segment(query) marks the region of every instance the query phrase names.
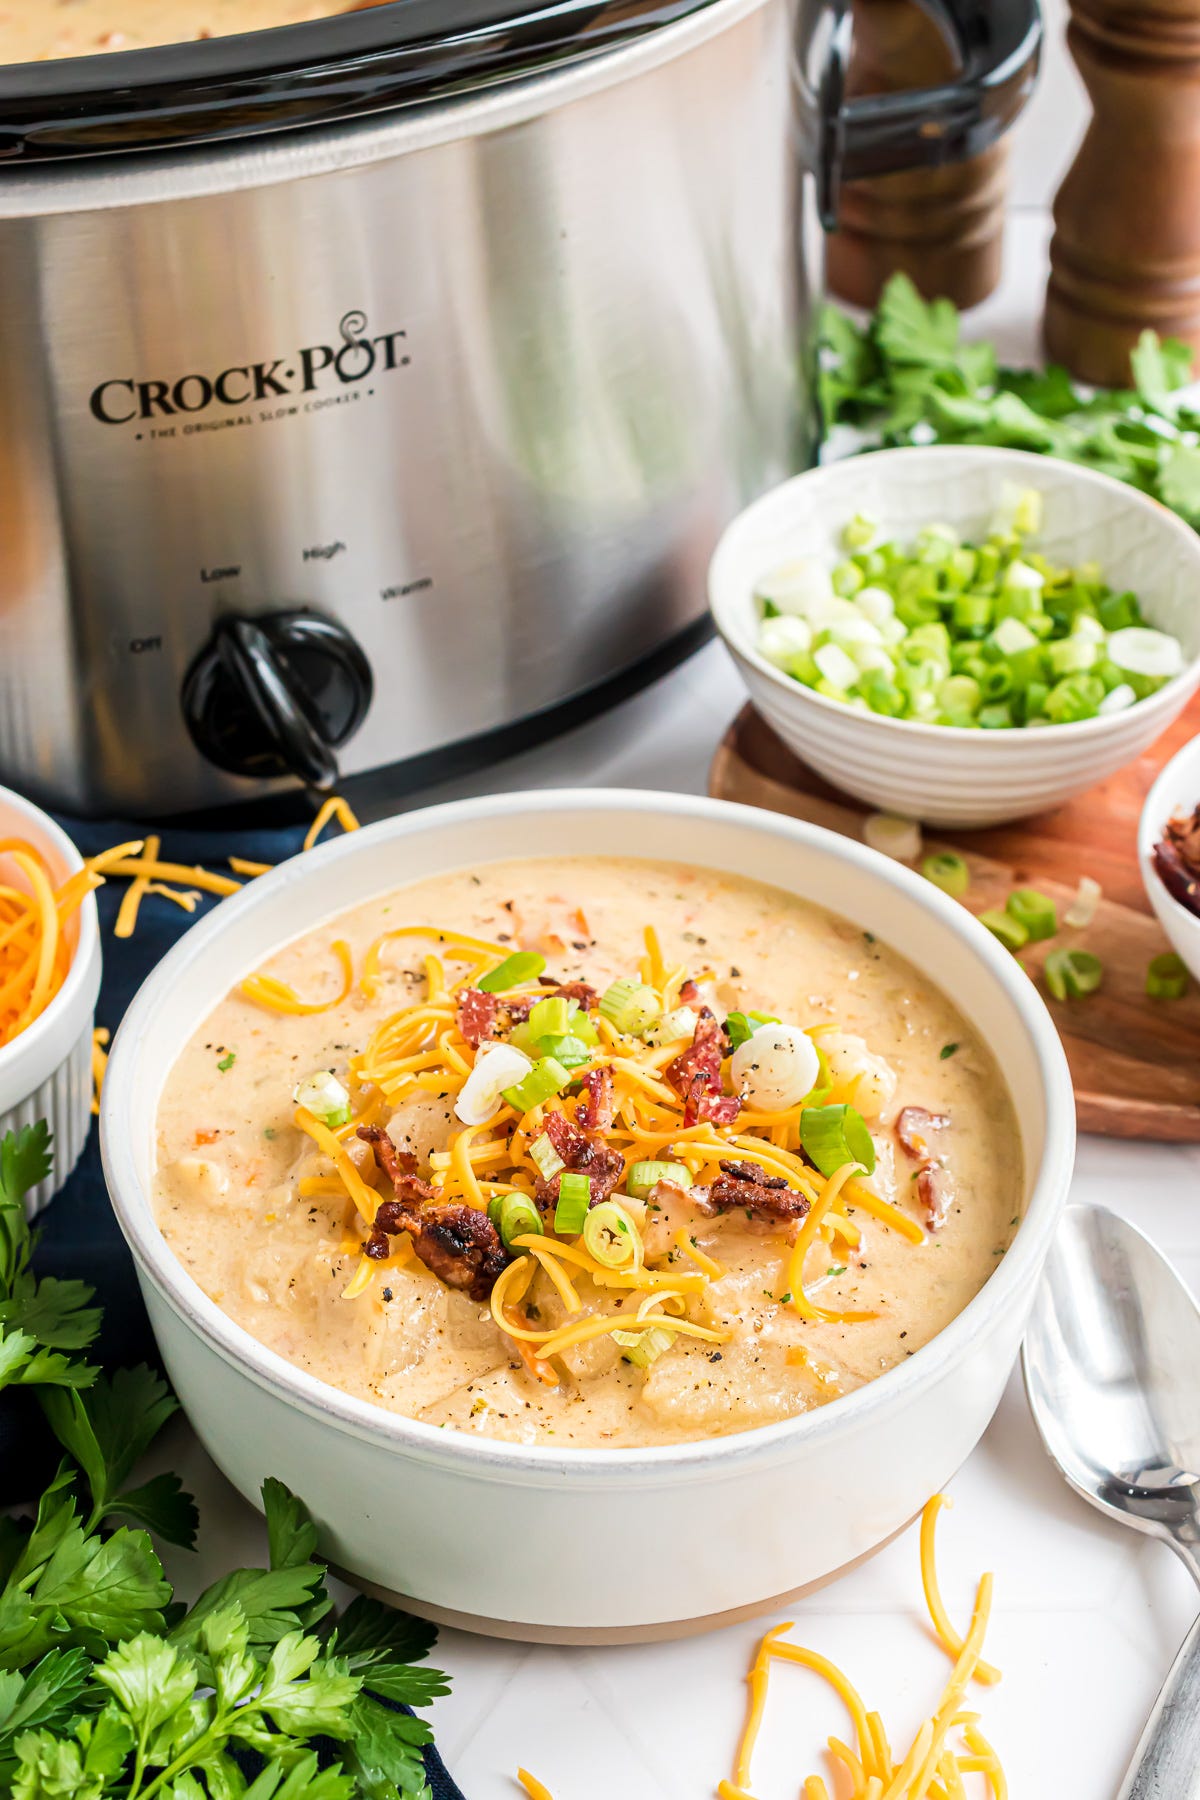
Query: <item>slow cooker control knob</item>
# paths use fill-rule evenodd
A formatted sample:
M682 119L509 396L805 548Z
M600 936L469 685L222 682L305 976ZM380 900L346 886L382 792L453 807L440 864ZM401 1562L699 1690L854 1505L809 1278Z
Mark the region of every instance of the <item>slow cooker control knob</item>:
M220 769L259 780L291 775L311 786L327 789L338 781L337 751L362 723L372 698L373 680L367 658L352 636L337 622L314 612L295 610L248 617L229 614L218 621L211 638L185 676L181 701L189 731L200 752Z

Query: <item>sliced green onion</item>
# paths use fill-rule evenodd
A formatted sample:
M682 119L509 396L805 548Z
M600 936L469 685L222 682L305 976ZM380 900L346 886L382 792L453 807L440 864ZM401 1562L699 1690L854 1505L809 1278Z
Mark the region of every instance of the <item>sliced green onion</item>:
M500 1210L499 1229L502 1240L506 1248L511 1247L512 1240L522 1235L535 1234L544 1234L544 1226L538 1209L528 1196L514 1193L503 1196Z
M801 1143L806 1156L823 1175L830 1178L848 1162L859 1164L869 1176L875 1169L876 1157L874 1142L860 1113L848 1103L805 1108L801 1115L800 1126Z
M536 952L514 952L478 981L480 991L492 993L505 992L535 979L545 971L546 959Z
M563 1160L556 1150L547 1133L541 1133L529 1146L529 1154L542 1178L548 1182L565 1167Z
M638 1251L639 1237L636 1225L624 1208L614 1201L604 1201L588 1211L583 1226L583 1242L585 1250L605 1267L620 1268L633 1262Z
M883 813L872 813L863 820L863 838L869 847L896 860L912 863L920 856L922 841L920 827L915 822Z
M346 1089L330 1070L319 1070L297 1083L293 1093L294 1102L304 1108L331 1130L346 1124L351 1118L350 1096Z
M1008 897L1005 908L1009 916L1024 927L1027 935L1027 941L1038 941L1054 936L1058 928L1057 914L1054 900L1035 889L1026 887L1013 890Z
M1173 952L1156 955L1148 965L1146 980L1146 994L1155 999L1176 999L1184 997L1189 985L1189 976L1187 968L1180 957Z
M1077 949L1056 949L1047 955L1043 967L1046 984L1052 996L1059 1001L1085 997L1099 989L1103 976L1103 966L1099 958L1091 952Z
M860 514L856 514L844 527L842 533L842 542L845 549L852 551L865 549L871 545L877 534L878 528L875 523Z
M1084 928L1091 924L1095 916L1103 892L1100 883L1090 876L1084 875L1080 879L1076 894L1064 915L1064 923L1073 928Z
M697 1014L691 1007L681 1006L667 1013L645 1032L646 1041L661 1045L685 1038L690 1039L694 1036Z
M566 998L554 996L537 1001L529 1013L527 1023L530 1035L535 1041L547 1036L563 1036L569 1030L570 1004Z
M592 1061L593 1048L578 1037L569 1034L561 1037L550 1037L540 1040L539 1047L545 1055L554 1059L563 1067L571 1071Z
M856 516L842 528L842 547L851 555L828 569L815 555L795 560L759 580L759 653L787 676L840 704L959 729L1010 729L1087 720L1138 702L1184 668L1184 651L1177 638L1145 624L1135 594L1110 594L1097 564L1060 568L1026 547L1025 538L1039 527L1041 497L1031 493L1001 507L989 538L979 545L962 543L951 529L935 523L919 531L910 545L872 544L870 523Z
M777 1016L752 1011L748 1012L735 1011L727 1017L724 1028L730 1040L731 1046L735 1050L748 1040L762 1024L776 1024L781 1022Z
M496 1195L487 1203L487 1215L499 1232L501 1228L501 1219L503 1203L506 1196L502 1195Z
M571 1081L571 1072L550 1055L540 1059L519 1083L502 1091L504 1100L520 1114L526 1113L562 1091Z
M625 1360L637 1367L646 1369L674 1344L675 1335L672 1331L657 1326L639 1331L615 1329L608 1335L622 1348Z
M988 909L978 915L980 922L1010 950L1015 952L1029 942L1029 934L1025 925L1006 911L998 909Z
M1118 668L1131 675L1162 682L1181 672L1183 665L1182 649L1177 638L1145 626L1128 626L1113 632L1107 643L1107 658Z
M929 855L921 862L921 872L924 877L951 897L961 898L967 893L970 883L970 873L967 862L959 855L950 851Z
M586 1172L568 1171L560 1175L554 1222L555 1232L566 1235L578 1235L583 1229L589 1209L591 1195L590 1180Z
M657 992L649 986L631 978L620 978L611 984L600 999L599 1010L618 1032L628 1035L639 1036L663 1014L661 1000Z
M589 1015L572 1001L570 1005L569 1022L569 1033L592 1049L599 1044L599 1034Z
M625 1190L632 1198L644 1199L659 1182L670 1182L681 1188L691 1188L694 1179L690 1170L685 1164L669 1161L641 1161L633 1164L626 1175Z

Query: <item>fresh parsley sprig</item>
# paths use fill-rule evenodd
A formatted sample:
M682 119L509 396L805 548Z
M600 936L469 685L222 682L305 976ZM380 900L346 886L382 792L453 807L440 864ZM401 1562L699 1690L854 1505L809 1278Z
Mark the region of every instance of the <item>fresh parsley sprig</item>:
M923 300L909 278L899 273L890 279L871 318L862 326L832 306L823 313L819 387L826 425L847 424L865 434L868 448L932 442L997 445L1044 453L1096 469L1148 492L1200 528L1200 412L1179 393L1192 380L1191 353L1187 345L1144 331L1131 357L1131 387L1124 391L1088 390L1058 366L1026 371L1000 366L992 344L962 341L958 311L948 299Z
M234 1570L216 1581L189 1607L175 1599L150 1535L191 1547L198 1523L194 1503L173 1474L135 1482L136 1465L178 1405L162 1380L146 1367L103 1374L80 1359L101 1323L85 1284L34 1278L30 1266L33 1242L21 1201L49 1170L49 1135L40 1124L0 1143L0 1384L33 1387L66 1456L31 1516L0 1518L0 1795L17 1800L408 1800L430 1800L420 1751L432 1740L428 1725L398 1707L424 1706L448 1689L444 1675L420 1664L436 1639L435 1628L359 1597L336 1619L317 1551L317 1529L302 1503L278 1480L264 1483L269 1566Z
M74 1355L91 1344L100 1326L100 1310L89 1305L94 1291L81 1281L34 1278L30 1265L34 1241L25 1216L24 1197L51 1173L51 1138L44 1120L7 1135L0 1145L0 1390L11 1385L86 1387L95 1379L96 1370Z

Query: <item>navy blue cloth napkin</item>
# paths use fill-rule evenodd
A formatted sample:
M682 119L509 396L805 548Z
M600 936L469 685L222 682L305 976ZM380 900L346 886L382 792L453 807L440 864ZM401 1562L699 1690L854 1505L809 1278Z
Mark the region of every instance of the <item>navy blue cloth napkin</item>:
M109 1205L101 1167L96 1127L71 1178L41 1217L35 1267L38 1273L83 1279L92 1285L104 1310L103 1329L91 1356L109 1365L159 1361L129 1253ZM191 916L170 901L153 895L144 898L135 934L124 940L113 937L112 926L126 884L115 880L98 891L104 969L95 1023L114 1033L133 995L154 966L187 928L220 900L208 895ZM57 1454L32 1396L19 1396L14 1404L0 1408L0 1504L20 1502L41 1489L56 1466ZM234 831L165 831L162 858L225 873L229 855L276 864L301 850L304 826ZM145 827L64 819L60 822L85 856L144 835ZM435 1751L428 1749L425 1762L434 1800L465 1800Z

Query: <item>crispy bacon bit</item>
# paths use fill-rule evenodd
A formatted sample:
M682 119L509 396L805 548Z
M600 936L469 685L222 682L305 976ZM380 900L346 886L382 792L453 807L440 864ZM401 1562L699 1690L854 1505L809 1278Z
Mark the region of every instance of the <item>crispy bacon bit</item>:
M925 1210L927 1227L932 1232L938 1231L945 1222L948 1215L951 1196L948 1190L945 1171L939 1163L932 1162L922 1167L917 1176L917 1194Z
M1182 905L1194 914L1200 917L1200 872L1190 864L1181 847L1168 836L1154 845L1153 853L1156 870L1168 892Z
M930 1160L934 1153L930 1138L931 1134L946 1128L950 1122L947 1115L932 1113L919 1106L905 1106L897 1117L895 1129L897 1137L903 1148L910 1157L921 1160Z
M927 1229L935 1233L946 1221L952 1197L943 1165L932 1144L931 1136L950 1126L949 1115L931 1113L922 1107L909 1106L902 1109L896 1121L896 1135L905 1152L919 1164L916 1180L918 1197L925 1209Z
M685 1100L683 1125L686 1130L705 1119L717 1125L730 1125L736 1122L742 1105L740 1097L714 1093L703 1076L697 1075L692 1081Z
M474 1048L494 1035L499 1007L497 996L474 988L465 988L458 991L457 1024L462 1037Z
M510 1259L493 1224L486 1214L468 1205L434 1205L439 1191L416 1175L416 1159L409 1153L397 1151L386 1131L380 1126L359 1126L357 1135L371 1146L378 1166L392 1184L396 1199L380 1203L364 1252L373 1259L382 1260L389 1252L388 1238L407 1230L417 1256L446 1286L466 1292L473 1301L484 1301Z
M690 1005L698 1001L700 997L700 990L694 979L688 978L680 986L678 997L682 1004Z
M546 1115L544 1129L567 1170L586 1173L589 1178L591 1204L597 1204L616 1189L624 1173L624 1159L621 1154L573 1124L562 1113L552 1112ZM539 1178L535 1186L534 1199L544 1212L557 1203L561 1171L550 1179Z
M1200 876L1200 805L1189 815L1176 813L1168 822L1164 831L1164 841L1171 843L1194 875Z
M581 1080L584 1091L576 1107L576 1119L580 1127L586 1130L606 1130L612 1125L615 1114L615 1076L611 1067L607 1065L583 1073Z
M767 1175L757 1164L723 1159L719 1165L721 1172L707 1190L707 1202L719 1212L742 1209L758 1217L778 1221L794 1222L804 1217L811 1208L807 1197L789 1185L784 1177ZM688 1197L696 1197L694 1188Z
M597 990L584 981L575 981L555 986L554 997L577 1001L582 1011L586 1013L595 1008L598 1003L599 996Z
M704 1119L721 1126L736 1122L741 1106L740 1097L724 1095L721 1091L721 1063L727 1047L724 1030L708 1007L701 1007L698 1013L692 1044L669 1064L664 1072L665 1078L685 1101L684 1125L687 1129Z

